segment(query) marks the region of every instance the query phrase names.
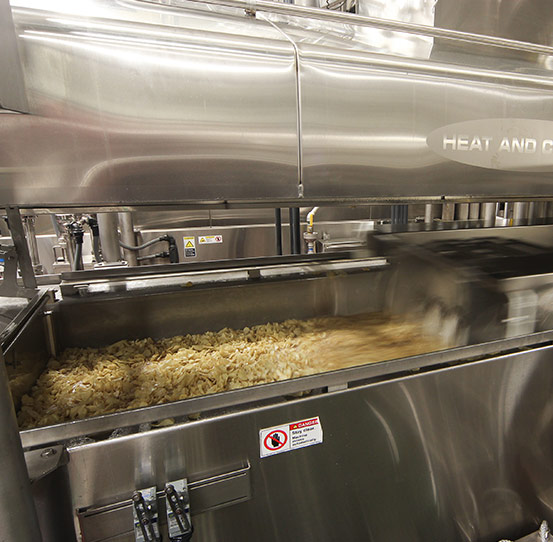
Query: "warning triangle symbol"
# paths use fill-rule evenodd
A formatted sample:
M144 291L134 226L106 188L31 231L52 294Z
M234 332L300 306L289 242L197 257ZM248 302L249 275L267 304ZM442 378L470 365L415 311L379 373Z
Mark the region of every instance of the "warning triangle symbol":
M190 241L189 240L186 244L185 248L193 248L194 246L192 242Z
M200 237L200 242L205 242L206 240L203 236L201 239Z

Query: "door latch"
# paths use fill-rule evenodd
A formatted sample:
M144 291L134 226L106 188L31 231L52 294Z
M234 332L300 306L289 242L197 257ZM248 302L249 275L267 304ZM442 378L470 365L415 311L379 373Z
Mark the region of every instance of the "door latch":
M191 540L193 532L193 527L191 522L189 494L187 479L183 479L172 482L166 484L165 490L167 521L169 538L170 542L187 542Z
M134 526L135 538L136 542L161 542L159 532L157 506L157 495L156 486L145 489L135 491L132 497Z

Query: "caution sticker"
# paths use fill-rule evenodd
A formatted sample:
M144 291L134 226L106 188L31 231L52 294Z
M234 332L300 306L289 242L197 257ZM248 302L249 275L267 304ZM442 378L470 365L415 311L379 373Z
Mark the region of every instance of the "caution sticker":
M261 458L318 444L323 443L323 432L319 417L315 417L290 423L283 425L265 429L261 429L259 433L260 439L260 456Z
M197 256L196 249L196 244L195 237L185 237L183 238L184 242L184 254L186 258L193 258Z
M199 244L210 244L223 243L223 236L221 235L207 235L198 237Z

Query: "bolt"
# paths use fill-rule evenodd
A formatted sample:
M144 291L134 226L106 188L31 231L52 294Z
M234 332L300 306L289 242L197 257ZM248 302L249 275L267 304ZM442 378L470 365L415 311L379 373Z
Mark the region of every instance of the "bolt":
M170 484L166 488L166 492L167 494L171 494L175 492L175 490L174 486Z
M144 525L148 525L149 523L149 519L147 518L143 518L142 520L142 524Z
M42 458L46 458L53 457L57 452L55 449L51 448L47 448L41 452L41 456Z
M138 491L133 494L132 498L134 502L139 502L142 498L142 496L141 492Z

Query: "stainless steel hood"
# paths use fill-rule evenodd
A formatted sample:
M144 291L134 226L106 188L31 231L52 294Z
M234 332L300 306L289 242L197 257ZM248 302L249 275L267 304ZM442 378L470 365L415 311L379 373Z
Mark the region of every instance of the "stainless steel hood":
M553 120L550 46L346 14L277 4L279 13L272 13L271 1L256 5L254 17L239 9L189 2L148 3L135 0L114 3L102 0L80 2L13 0L12 8L30 115L0 114L0 203L30 207L123 206L152 204L211 205L257 202L268 206L276 202L413 200L553 197L549 179L553 164L549 156L551 129L534 123ZM483 166L476 155L483 149L469 147L474 138L488 137L488 127L503 122L494 132L497 142L507 136L515 157L507 168L500 157ZM427 143L428 136L442 129L446 137L470 137L466 155L445 156ZM535 158L524 154L526 140L539 139ZM477 121L470 134L455 129L459 122ZM415 36L426 44L423 48L409 46ZM517 156L527 164L521 171Z

